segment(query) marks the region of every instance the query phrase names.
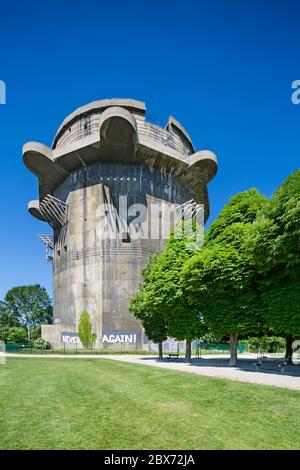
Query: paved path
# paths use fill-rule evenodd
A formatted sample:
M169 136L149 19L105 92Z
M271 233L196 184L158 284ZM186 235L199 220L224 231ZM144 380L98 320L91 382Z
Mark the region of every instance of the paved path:
M179 361L169 360L158 361L154 356L130 355L123 354L121 355L95 355L89 354L81 355L41 354L11 354L7 353L7 357L37 358L64 359L106 359L124 362L155 367L177 371L193 373L206 376L222 378L238 381L264 385L274 386L296 390L300 390L300 364L297 366L286 367L284 373L280 373L278 366L267 366L260 372L256 372L253 363L255 358L246 356L239 360L239 367L228 367L228 358L217 356L206 356L201 359L193 359L191 364L185 364L181 358Z

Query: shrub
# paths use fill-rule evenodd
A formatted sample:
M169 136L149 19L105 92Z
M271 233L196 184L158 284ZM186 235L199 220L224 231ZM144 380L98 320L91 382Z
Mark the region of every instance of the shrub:
M89 314L86 310L81 313L80 320L78 326L79 337L81 342L85 348L88 348L94 344L97 338L96 333L92 333L92 327Z
M16 327L10 327L8 330L6 338L6 342L9 343L23 343L27 342L27 334L26 330L22 327L19 327L15 326Z
M284 350L285 346L285 339L281 337L273 336L261 336L263 337L249 338L248 340L244 340L244 343L247 344L250 349L250 352L256 352L275 353Z
M50 349L51 347L50 343L46 341L42 338L41 337L34 340L32 344L35 349Z

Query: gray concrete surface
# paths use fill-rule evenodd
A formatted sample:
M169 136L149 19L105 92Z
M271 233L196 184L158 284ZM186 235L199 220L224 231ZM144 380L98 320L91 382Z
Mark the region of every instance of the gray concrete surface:
M143 102L126 99L113 99L93 102L76 110L64 120L55 137L52 148L37 142L29 142L23 146L23 160L28 169L39 179L39 199L30 202L28 208L30 213L39 220L48 222L53 232L53 295L55 325L42 326L42 336L56 349L62 348L62 338L74 338L81 313L86 310L90 314L93 330L97 335L96 347L105 349L108 343L106 338L126 336L135 339L133 343L124 341L124 350L142 350L144 346L143 330L140 324L128 310L129 302L143 280L142 272L151 255L162 250L176 219L176 209L174 217L170 217L170 209L192 200L203 207L203 219L207 219L209 215L209 205L207 185L217 172L217 160L215 154L209 150L196 151L188 134L178 121L171 116L164 127L147 121L145 114L146 108ZM114 238L106 237L101 230L107 222L118 232ZM127 215L120 215L120 198L126 198ZM110 350L121 345L109 340Z

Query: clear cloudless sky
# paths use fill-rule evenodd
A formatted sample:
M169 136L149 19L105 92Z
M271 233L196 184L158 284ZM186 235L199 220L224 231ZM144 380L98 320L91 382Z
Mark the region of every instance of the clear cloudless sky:
M300 144L300 107L291 103L291 83L300 78L300 2L291 0L151 0L114 0L32 1L0 0L0 78L7 84L7 105L0 105L0 148L1 168L0 202L1 216L0 247L0 299L12 286L39 283L51 290L51 266L45 262L43 245L36 234L49 232L49 227L27 214L27 202L38 197L37 179L24 167L22 160L22 146L26 141L35 140L51 146L53 136L64 117L78 107L96 99L116 97L126 97L146 101L149 114L165 121L171 113L182 123L191 136L197 149L212 149L218 156L220 170L209 186L211 209L210 223L233 194L255 186L268 197L290 173L299 168Z

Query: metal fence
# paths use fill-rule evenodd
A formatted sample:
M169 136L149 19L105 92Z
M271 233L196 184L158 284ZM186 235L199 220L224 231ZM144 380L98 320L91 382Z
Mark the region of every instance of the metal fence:
M196 357L201 357L201 354L207 355L208 354L229 354L230 350L230 347L228 343L221 343L223 344L215 343L207 343L200 341L194 341L192 344L192 354L198 356ZM246 351L247 349L246 345L241 344L237 346L238 352L238 353L242 353Z
M43 347L37 347L32 343L6 343L5 345L5 349L6 353L33 353L37 351L43 352L48 350L42 346Z
M4 346L7 353L15 353L34 354L38 353L43 354L51 354L55 353L60 354L128 354L154 354L158 353L158 344L149 341L147 344L145 344L143 349L139 349L136 344L129 347L121 343L114 345L114 348L110 348L108 344L106 348L100 350L92 346L88 349L83 349L82 347L78 347L77 343L63 343L59 346L48 348L41 346L37 347L34 343L9 343ZM212 354L229 354L229 344L205 343L198 341L192 341L192 355L196 357L201 357L201 355ZM185 341L166 340L163 344L163 353L174 352L178 352L180 356L185 354ZM245 345L238 345L238 352L243 353L247 349Z

